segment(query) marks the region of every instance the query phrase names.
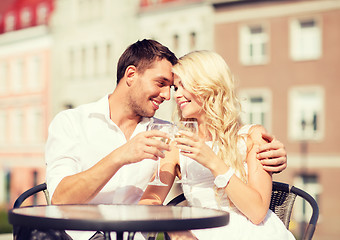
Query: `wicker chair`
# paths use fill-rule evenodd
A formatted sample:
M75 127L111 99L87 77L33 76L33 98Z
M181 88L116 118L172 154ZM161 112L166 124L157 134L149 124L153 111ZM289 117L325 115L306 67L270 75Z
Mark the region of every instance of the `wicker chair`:
M312 239L316 226L318 219L319 214L319 210L318 205L314 198L306 192L298 188L285 183L277 182L274 181L273 184L271 199L270 208L282 221L289 230L289 224L293 207L297 195L298 196L307 201L311 205L312 209L312 214L304 234L302 238L303 240L307 240Z
M273 181L272 193L271 197L270 208L282 221L288 230L292 211L296 197L297 195L305 200L311 205L312 209L312 215L302 238L304 240L308 240L312 239L316 226L319 214L319 210L318 205L314 198L306 192L298 188L285 183ZM184 194L182 193L170 201L167 205L176 205L186 200ZM166 240L170 239L166 233L165 238Z

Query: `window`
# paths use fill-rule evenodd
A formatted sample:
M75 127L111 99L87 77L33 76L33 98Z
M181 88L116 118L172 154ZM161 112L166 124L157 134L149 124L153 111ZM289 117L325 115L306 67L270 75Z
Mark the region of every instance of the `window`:
M28 130L28 136L29 142L38 144L43 142L43 127L42 129L43 123L43 118L41 108L37 107L33 107L29 109L27 113L27 125L30 127L26 130Z
M36 108L33 113L33 123L32 127L34 131L35 137L34 141L39 144L44 142L43 129L42 125L43 126L44 125L43 116L41 108Z
M10 13L6 16L5 21L5 32L11 31L15 30L15 18L14 13Z
M98 42L97 51L97 59L96 57L97 64L96 62L97 74L101 76L102 76L106 74L106 61L107 63L106 56L106 43Z
M103 3L103 1L101 0L79 0L78 5L79 3L79 9L78 18L80 22L84 22L97 19L101 17L102 17Z
M306 19L296 19L291 22L291 37L290 35L291 42L291 46L290 50L291 52L291 56L293 60L307 60L316 59L320 58L322 49L321 48L321 30L318 21L314 18L308 18Z
M102 13L103 7L103 0L92 0L91 5L92 3L92 15L93 19L97 19L101 17L104 14Z
M8 83L8 66L7 62L0 62L0 91L0 95L5 94L7 93Z
M75 53L73 49L70 49L68 53L68 60L69 64L68 65L68 73L70 78L74 77L74 73L75 61Z
M20 144L23 142L24 132L24 115L22 110L20 109L16 109L18 110L13 111L12 116L12 121L11 134L13 142L15 145Z
M247 65L258 64L263 64L267 62L268 58L268 35L263 25L250 25L241 27L240 32L240 58L242 63Z
M79 20L82 21L86 20L88 18L89 12L88 0L79 0Z
M179 36L180 35L177 34L173 35L173 46L174 52L177 52L179 48Z
M23 8L21 12L21 26L23 27L27 27L31 25L32 18L32 14L29 8L25 7L27 8Z
M82 77L86 76L87 66L86 67L87 59L87 50L84 46L81 50L81 76L84 76Z
M2 171L0 173L0 202L3 203L8 203L7 199L6 182L6 171L9 169L3 166Z
M99 66L98 59L99 59L98 46L94 46L93 49L93 65L92 63L93 67L93 75L96 76L97 76L99 71L98 70L98 64Z
M7 141L7 116L5 112L6 111L0 110L0 133L1 131L0 138L0 145L4 145Z
M72 76L75 77L81 77L82 66L81 63L82 63L81 56L81 50L80 48L76 48L72 50L73 52L73 62L72 66L73 66L72 70L74 75Z
M318 198L321 193L322 189L321 185L319 184L317 175L313 174L306 174L304 173L297 176L294 181L294 185L299 188L302 189L307 192L318 202ZM300 223L303 222L308 223L309 220L312 213L312 209L308 202L305 201L299 197L297 197L296 202L295 201L293 212L294 210L294 215L293 215L295 220Z
M107 66L106 73L109 74L112 72L113 65L112 64L112 47L110 43L107 43L106 48L106 56Z
M150 0L151 4L154 4L152 5L159 3L159 0L151 0L151 2Z
M241 101L242 108L242 112L241 119L244 124L260 124L264 126L268 131L271 131L271 114L270 116L271 109L272 95L270 89L244 89L239 91L239 97Z
M27 75L28 85L31 90L36 90L40 88L42 83L42 75L41 77L42 69L42 65L41 67L42 62L39 56L32 56L29 60L27 64L28 75L27 73Z
M43 3L40 3L37 8L37 23L38 25L45 24L47 23L48 9L48 8L47 4Z
M12 63L14 64L12 74L13 78L12 79L12 90L15 92L20 92L23 88L24 70L24 64L23 60L19 59Z
M195 50L197 43L197 36L195 32L191 32L190 35L190 51L191 51Z
M37 186L38 184L38 172L35 168L32 172L33 180L32 186ZM38 205L38 194L34 194L33 197L33 203L34 207L36 205Z
M94 61L95 61L94 56L94 47L91 45L89 45L88 47L87 45L86 62L86 75L89 77L93 76L94 72L94 64L95 66Z
M11 174L10 170L5 170L5 189L6 203L9 203L11 198L10 195L11 197Z
M289 135L292 140L321 140L323 136L324 108L324 92L322 87L314 86L306 86L292 89L289 94Z

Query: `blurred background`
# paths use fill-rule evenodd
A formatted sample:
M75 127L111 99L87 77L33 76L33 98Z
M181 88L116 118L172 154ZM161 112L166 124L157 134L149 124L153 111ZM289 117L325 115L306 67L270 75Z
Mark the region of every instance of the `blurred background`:
M336 124L340 122L339 92L340 88L340 0L228 0L72 0L0 0L0 220L0 232L4 233L13 231L7 221L7 211L19 195L29 188L45 181L44 145L46 140L49 123L58 112L97 100L114 89L116 81L115 73L118 59L127 46L139 39L152 38L167 46L179 57L190 51L206 49L213 50L222 55L229 65L237 81L238 94L242 102L244 123L260 123L285 144L288 155L288 167L284 172L274 175L274 179L298 186L312 195L319 203L320 215L314 239L339 239L340 195L340 148L339 144L340 132ZM311 209L302 202L295 205L290 228L297 238L301 235L301 228L310 215ZM169 101L161 106L156 116L170 121L175 102ZM32 203L38 203L44 199L34 198Z

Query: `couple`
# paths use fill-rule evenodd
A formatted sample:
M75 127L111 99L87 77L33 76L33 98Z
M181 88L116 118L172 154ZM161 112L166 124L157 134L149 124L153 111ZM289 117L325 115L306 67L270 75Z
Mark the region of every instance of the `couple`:
M152 190L164 199L169 187L159 188L147 187L156 167L158 157L165 158L165 154L173 159L163 170L171 173L166 181L172 183L174 176L173 172L179 160L176 148L183 148L188 144L192 146L188 155L203 169L208 169L213 177L218 176L229 179L229 184L217 189L221 194L221 209L227 201L231 207L238 206L240 212L256 223L261 221L268 210L268 201L271 189L271 173L281 171L286 168L286 152L283 145L265 132L263 128L258 126L252 127L249 132L239 135L238 110L231 78L218 73L227 71L225 63L215 60L216 54L208 52L191 53L178 61L175 56L168 48L153 40L142 40L130 45L119 59L117 69L117 86L113 92L96 102L83 105L75 109L66 110L58 114L50 124L45 156L47 169L46 180L52 204L135 204L152 201L149 195ZM176 101L181 104L183 118L195 118L199 124L199 136L188 135L189 139L184 140L171 147L153 137L167 137L165 133L157 131L146 131L148 124L152 121L161 121L152 117L162 102L170 99L170 88L174 83L175 76ZM100 233L67 231L73 239L101 239ZM243 136L246 148L241 153L239 136ZM246 168L242 168L243 153L247 153ZM204 68L200 65L203 60L203 66L209 67L207 74L202 72ZM191 78L192 73L202 77ZM256 206L249 204L249 197ZM195 234L193 231L182 234ZM204 118L205 124L200 124ZM210 150L209 143L214 150ZM211 54L212 58L206 57Z

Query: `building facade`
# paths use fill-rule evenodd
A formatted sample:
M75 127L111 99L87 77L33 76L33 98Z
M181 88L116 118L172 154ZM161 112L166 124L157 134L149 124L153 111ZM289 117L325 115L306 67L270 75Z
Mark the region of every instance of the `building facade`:
M0 202L9 204L11 206L18 195L29 188L44 180L45 176L44 151L44 143L46 139L49 114L50 66L52 40L47 27L48 20L53 8L52 0L40 1L23 1L1 1L0 36L0 155Z
M274 175L274 179L290 183L302 188L316 198L320 209L320 216L315 235L315 239L336 239L340 236L340 232L336 222L340 208L335 202L340 195L336 186L340 181L340 154L337 141L340 135L335 126L340 119L340 110L337 104L339 97L337 92L340 88L340 64L340 1L213 1L215 12L215 50L223 56L228 63L238 83L238 92L244 110L243 119L244 123L257 123L262 124L272 133L285 144L288 155L288 167L284 172ZM296 236L300 235L300 227L310 214L310 209L298 201L293 213L292 230Z
M51 109L53 117L56 113L67 108L77 107L82 104L95 101L107 94L112 92L116 84L116 67L119 57L128 45L135 41L136 33L135 18L138 5L138 1L134 0L121 1L117 0L56 0L55 9L51 20L50 27L54 41L52 59L53 64L51 102L52 102Z

